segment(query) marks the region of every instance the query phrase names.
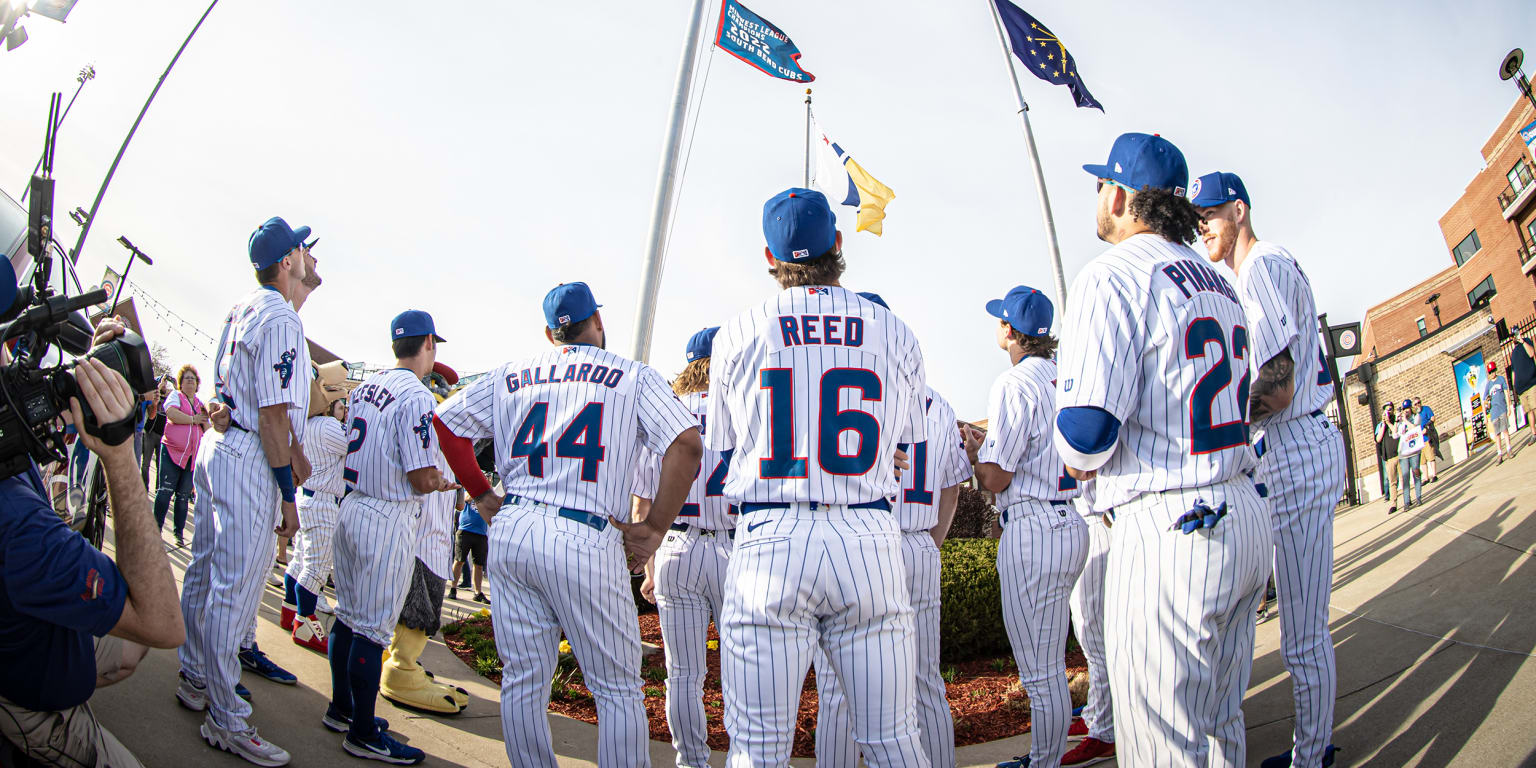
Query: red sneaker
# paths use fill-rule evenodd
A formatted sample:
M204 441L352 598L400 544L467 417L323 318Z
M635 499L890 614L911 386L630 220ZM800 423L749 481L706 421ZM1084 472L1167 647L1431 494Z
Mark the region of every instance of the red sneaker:
M1072 719L1068 733L1068 738L1073 741L1082 739L1089 735L1089 729L1085 721L1080 717Z
M292 630L292 640L297 645L324 654L328 653L328 640L324 626L314 615L307 617L300 617Z
M1065 767L1072 766L1087 766L1114 759L1115 755L1115 744L1111 742L1104 742L1094 738L1087 738L1063 756L1060 764Z
M282 603L280 621L280 626L283 630L291 632L295 626L297 614L295 605L286 603Z

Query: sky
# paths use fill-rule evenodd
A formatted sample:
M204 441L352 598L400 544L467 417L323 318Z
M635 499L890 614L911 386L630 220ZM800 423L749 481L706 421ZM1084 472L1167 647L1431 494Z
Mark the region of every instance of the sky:
M646 2L408 4L393 1L220 2L164 84L114 177L79 263L88 285L127 256L114 239L124 234L155 260L130 274L155 299L214 337L228 308L254 284L245 247L250 232L272 214L314 228L324 285L302 310L308 336L351 362L388 363L388 320L407 307L430 311L447 341L438 358L468 374L543 348L541 297L558 282L587 281L602 304L609 348L628 355L666 120L691 3L681 0ZM1520 2L1091 3L1031 0L1020 4L1065 41L1087 86L1107 111L1074 108L1068 89L1023 76L1068 280L1107 246L1094 237L1095 184L1080 165L1103 161L1115 136L1125 131L1158 132L1182 148L1193 176L1220 168L1241 174L1253 199L1256 233L1287 246L1309 273L1320 310L1342 323L1451 263L1437 222L1482 166L1479 150L1518 95L1496 72L1510 47L1536 47L1536 3ZM849 268L843 285L880 293L920 337L931 383L967 419L984 417L988 384L1009 365L983 304L1021 283L1049 290L1052 281L1039 207L1006 70L986 2L756 0L748 5L794 38L813 83L816 119L866 170L895 190L881 237L853 231L854 209L838 210ZM762 257L761 203L802 179L805 87L769 77L714 48L700 54L692 136L660 292L651 362L667 375L682 369L686 338L774 294ZM89 204L140 105L206 4L198 0L134 3L80 0L66 25L31 16L26 45L0 55L0 188L17 197L40 150L49 92L72 93L80 66L97 67L59 132L56 207L66 247L78 236L64 212ZM147 337L168 347L174 360L206 365L212 344L163 322L139 303ZM712 40L719 1L709 0L704 38Z

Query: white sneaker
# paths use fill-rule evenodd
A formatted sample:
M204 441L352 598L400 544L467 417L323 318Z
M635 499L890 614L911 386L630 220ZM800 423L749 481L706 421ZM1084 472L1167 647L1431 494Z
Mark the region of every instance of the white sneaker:
M179 673L179 681L176 696L180 704L189 710L201 712L207 710L209 699L206 686L196 684L183 673Z
M200 727L201 736L212 746L237 755L256 765L272 768L287 765L291 758L288 752L261 737L254 727L240 732L232 731L221 727L214 722L210 715Z
M327 599L324 594L317 595L316 610L319 613L324 613L330 615L334 614L334 607Z
M267 580L269 585L275 587L282 588L286 585L283 579L275 573L270 573Z

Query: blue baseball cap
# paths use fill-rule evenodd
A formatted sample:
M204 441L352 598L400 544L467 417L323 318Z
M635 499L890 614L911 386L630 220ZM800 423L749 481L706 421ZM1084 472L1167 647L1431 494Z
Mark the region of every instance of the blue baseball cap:
M691 362L711 355L713 340L719 330L718 326L704 329L694 334L687 342L685 356L687 362Z
M436 334L434 320L427 312L418 310L407 310L396 316L391 323L391 340L421 336L432 336L438 344L447 341Z
M250 260L256 269L264 269L281 261L290 251L302 244L311 233L311 227L302 226L295 230L281 217L272 217L255 230L249 238L248 247Z
M1115 140L1106 163L1102 165L1086 164L1082 168L1097 178L1114 180L1136 192L1149 187L1169 191L1182 197L1188 184L1187 164L1180 150L1169 141L1156 134L1124 133Z
M1054 316L1053 304L1045 294L1028 286L1020 285L1012 289L1001 299L989 300L986 305L987 312L993 316L1007 321L1014 330L1029 336L1045 336L1049 335Z
M1242 180L1235 174L1224 172L1213 172L1196 178L1189 189L1189 196L1192 204L1198 207L1215 207L1234 200L1241 200L1247 205L1252 206Z
M835 216L827 200L820 192L802 188L790 188L770 199L764 204L762 221L764 236L772 256L777 260L789 262L802 262L822 256L835 246L837 229Z
M890 308L884 299L878 294L871 292L858 292L857 295L869 301L885 308L889 310Z
M553 330L572 323L580 322L592 316L601 305L597 304L587 284L583 282L574 282L561 284L547 293L543 301L543 308L548 328Z

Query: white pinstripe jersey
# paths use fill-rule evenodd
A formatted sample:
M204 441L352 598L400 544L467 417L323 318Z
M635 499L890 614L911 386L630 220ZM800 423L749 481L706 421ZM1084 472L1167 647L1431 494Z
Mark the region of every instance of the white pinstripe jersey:
M723 495L731 452L706 449L684 504L675 521L711 530L734 529L736 520L735 506ZM635 495L652 500L659 484L661 456L646 451L636 471ZM707 392L692 392L679 398L698 420L707 435Z
M1235 288L1188 246L1172 243L1150 233L1127 238L1088 264L1074 281L1062 327L1056 407L1098 407L1122 423L1115 452L1098 472L1098 504L1102 509L1121 505L1142 493L1203 486L1220 482L1257 465L1249 440L1247 405L1253 363L1244 314Z
M458 491L431 492L422 498L422 513L417 525L417 547L416 556L436 576L445 579L450 578L453 552L453 533L457 528L458 517L456 503ZM440 449L436 451L436 465L449 480L456 482L455 476Z
M910 328L890 311L840 287L794 287L724 323L713 342L710 372L707 446L716 450L735 449L726 479L725 496L747 502L813 501L831 504L856 504L891 498L900 488L892 470L897 443L927 440L923 409L926 384L921 349Z
M471 439L494 436L497 468L506 492L550 504L628 520L635 468L643 446L662 455L681 432L697 426L692 414L677 398L661 375L648 366L591 345L561 345L527 359L502 365L441 404L438 416L455 435Z
M302 443L304 447L305 455L311 464L312 472L304 484L305 488L317 493L324 493L339 497L346 491L342 475L348 447L346 429L338 419L324 414L307 419Z
M949 403L931 387L926 387L925 409L928 440L901 446L908 454L910 469L903 474L902 486L893 509L898 524L903 531L924 531L932 529L938 522L938 497L940 491L963 482L973 475L959 432L955 413Z
M1237 286L1248 323L1253 363L1260 367L1284 349L1289 349L1294 364L1294 395L1288 407L1266 418L1265 423L1302 417L1325 407L1333 395L1331 378L1325 364L1313 292L1309 280L1293 256L1281 246L1260 240L1250 251L1237 276Z
M394 501L420 501L423 497L414 490L406 476L408 472L436 465L438 442L432 424L432 414L437 401L414 372L403 368L394 368L372 374L351 393L349 400L350 437L343 476L348 488L376 499Z
M997 377L989 393L988 434L978 453L977 462L991 462L1014 474L1007 488L997 494L996 503L1000 511L1026 499L1049 501L1072 499L1080 493L1077 482L1066 473L1066 467L1055 447L1053 438L1056 410L1057 363L1043 357L1026 357Z
M288 403L292 432L302 440L310 390L309 379L298 374L312 369L301 320L289 302L274 288L263 286L246 295L227 314L214 360L215 394L229 406L231 418L242 428L249 431L259 430L259 408Z

